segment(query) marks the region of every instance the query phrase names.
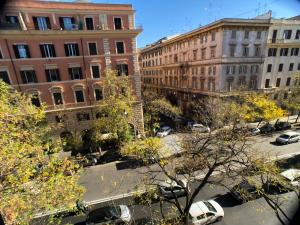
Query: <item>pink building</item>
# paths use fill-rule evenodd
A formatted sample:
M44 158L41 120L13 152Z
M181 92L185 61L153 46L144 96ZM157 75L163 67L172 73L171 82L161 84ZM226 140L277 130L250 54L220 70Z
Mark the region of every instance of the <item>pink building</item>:
M102 82L105 69L110 68L118 71L119 76L127 76L131 78L137 99L135 107L135 118L132 122L136 131L143 132L143 121L141 99L140 77L137 56L136 39L142 28L136 28L134 22L134 11L131 5L121 4L67 3L58 2L13 0L8 2L0 16L0 77L18 91L34 95L32 102L38 106L42 103L46 103L49 120L59 120L56 112L69 112L79 122L82 129L87 129L89 122L96 117L95 105L106 95L102 90Z

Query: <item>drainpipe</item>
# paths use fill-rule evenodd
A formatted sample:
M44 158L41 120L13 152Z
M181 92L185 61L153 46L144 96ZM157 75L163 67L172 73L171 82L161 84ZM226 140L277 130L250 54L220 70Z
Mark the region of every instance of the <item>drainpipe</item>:
M12 58L12 55L10 51L7 39L5 39L6 46L8 50L9 56L13 69L17 82L19 90L20 91L22 91L18 77L15 66L14 62Z

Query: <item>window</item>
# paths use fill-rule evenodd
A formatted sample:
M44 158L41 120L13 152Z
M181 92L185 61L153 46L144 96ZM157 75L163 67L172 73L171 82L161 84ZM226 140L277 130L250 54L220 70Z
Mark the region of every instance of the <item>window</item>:
M273 30L272 37L272 43L275 43L276 42L277 34L277 30Z
M6 16L5 19L6 17L6 22L10 24L19 24L19 21L18 16Z
M76 116L78 121L85 121L90 120L90 115L87 113L77 113Z
M253 75L253 73L258 73L259 71L259 65L251 65L250 71Z
M115 30L121 30L122 28L122 19L120 18L114 18L114 26Z
M299 54L299 48L292 48L291 51L291 56L298 56Z
M283 37L283 39L291 39L292 30L284 30Z
M75 99L77 103L80 103L86 101L84 99L84 95L83 90L75 90Z
M55 48L53 44L41 44L40 47L41 54L43 58L47 58L56 57Z
M211 58L215 58L215 50L216 52L215 47L214 47L212 48L211 49Z
M288 56L288 48L281 48L280 51L280 56Z
M232 91L233 80L228 80L227 83L227 90L228 92Z
M300 39L300 30L297 30L296 32L295 39Z
M284 93L284 97L282 98L287 99L288 97L288 93Z
M201 52L201 58L204 59L205 59L205 55L207 54L205 54L206 52L205 53L206 49L202 49Z
M193 50L193 60L197 60L197 50Z
M300 70L300 63L298 63L298 70Z
M36 83L38 82L37 79L36 75L34 70L22 70L24 71L20 71L22 81L24 84L31 83Z
M103 91L101 89L97 88L93 91L95 92L95 97L96 101L99 101L103 99Z
M64 45L65 51L65 53L67 57L72 56L79 56L79 51L78 44L72 43L68 44L66 44Z
M282 72L283 70L283 64L281 63L280 65L279 63L278 72Z
M249 31L245 31L244 34L244 39L248 39L249 37Z
M280 86L281 78L277 78L276 83L276 87L279 87Z
M239 68L239 74L243 74L247 73L247 65L240 65Z
M291 77L288 77L286 81L286 86L290 86L291 81Z
M294 63L290 63L289 67L289 71L293 71Z
M97 55L98 54L97 49L97 43L95 42L90 42L92 43L88 43L89 51L89 55Z
M6 83L9 84L11 84L7 71L0 71L0 80L1 80Z
M265 84L265 88L269 88L270 86L270 79L266 79Z
M72 26L75 24L75 21L73 17L60 17L59 19L60 25L63 30L72 30L76 27Z
M260 39L261 39L261 31L257 31L257 37L255 38Z
M39 97L37 93L33 94L31 96L31 101L32 105L37 106L35 107L40 107L41 105Z
M249 48L248 47L244 47L243 50L243 56L246 57L249 55Z
M83 79L81 67L71 67L73 68L69 68L69 74L72 80L81 79Z
M211 41L215 41L215 32L212 32L211 37Z
M274 56L276 56L277 52L277 48L269 48L268 51L268 55L269 57Z
M256 46L258 47L255 47L255 57L260 57L260 51L261 53L260 47Z
M272 64L268 64L267 67L267 72L271 72L272 70Z
M58 92L52 94L53 96L54 103L55 105L59 105L63 104L63 102L62 93Z
M60 78L59 70L57 69L47 69L45 70L47 82L53 82L62 80Z
M250 80L250 89L254 90L257 89L257 78L252 77Z
M2 52L0 48L0 59L3 59L4 58Z
M33 19L34 25L36 30L47 30L51 29L50 19L47 17L33 17Z
M236 30L232 30L231 33L231 37L232 39L236 39Z
M236 46L235 45L231 45L230 48L230 56L234 57L235 55L235 50Z
M117 67L118 76L120 76L124 75L128 76L128 65L126 64L118 64Z
M21 44L19 45L13 45L14 51L16 58L30 58L30 54L29 50L28 45Z
M226 69L226 74L234 74L235 72L235 66L227 66Z
M116 42L116 53L119 54L124 54L125 53L124 44L123 42Z
M87 18L85 18L86 25L86 29L89 30L94 30L94 27L93 18L89 17Z
M92 65L91 67L92 77L95 78L100 78L100 70L98 65Z

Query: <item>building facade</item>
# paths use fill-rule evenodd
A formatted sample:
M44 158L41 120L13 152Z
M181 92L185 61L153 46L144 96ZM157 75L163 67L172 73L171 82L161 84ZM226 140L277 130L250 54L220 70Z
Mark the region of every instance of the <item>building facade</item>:
M52 121L59 120L58 113L69 113L80 129L88 129L92 120L96 118L97 113L95 108L105 95L102 90L103 75L106 69L117 70L119 76L128 76L131 80L137 101L135 103L133 125L136 132L143 133L143 118L141 96L141 87L136 43L136 39L142 28L135 28L135 12L130 4L97 4L93 3L30 1L14 0L8 2L0 16L0 77L14 88L19 91L33 95L33 103L38 106L43 103L47 106L46 110L48 119Z
M260 84L260 88L265 92L274 94L275 99L279 97L283 98L287 97L290 91L291 87L295 85L298 86L300 85L299 77L300 67L300 55L299 51L300 45L300 16L287 19L271 19L271 25L268 34L266 54L266 58L263 69L262 78Z
M222 19L184 34L162 39L155 43L141 49L140 58L142 81L143 90L149 90L165 94L167 96L171 95L185 111L189 102L206 96L225 96L234 90L241 88L249 90L257 90L259 87L259 79L263 69L268 30L270 24L268 19Z

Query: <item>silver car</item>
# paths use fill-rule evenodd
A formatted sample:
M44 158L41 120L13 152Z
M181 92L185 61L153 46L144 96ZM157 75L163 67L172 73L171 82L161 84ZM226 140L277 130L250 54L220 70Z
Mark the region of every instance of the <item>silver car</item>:
M184 181L180 180L180 185L175 182L176 181L171 181L161 182L157 185L161 196L168 198L173 198L183 196L185 196L187 193L185 188L187 187L187 183Z
M281 144L286 144L298 142L300 138L300 134L296 132L287 132L285 133L284 133L278 137L276 139L276 143Z
M164 137L170 134L172 130L169 126L163 126L160 128L159 129L156 134L156 136L160 137Z

